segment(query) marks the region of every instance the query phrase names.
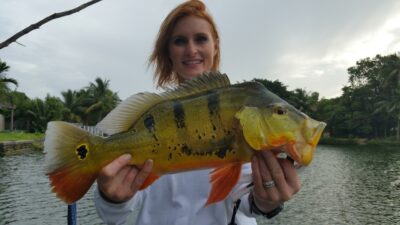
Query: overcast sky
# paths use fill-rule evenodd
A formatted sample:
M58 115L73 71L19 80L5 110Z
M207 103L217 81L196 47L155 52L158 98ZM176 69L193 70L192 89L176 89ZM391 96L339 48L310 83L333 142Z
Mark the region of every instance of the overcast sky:
M289 90L299 88L319 92L321 97L330 98L340 96L342 87L348 84L347 68L354 65L357 60L379 54L385 55L400 51L400 1L392 0L379 1L373 0L337 0L333 1L307 0L298 1L240 0L211 0L204 1L215 20L220 31L222 58L221 71L228 74L232 83L259 78L274 80L278 79L288 86ZM25 93L30 97L45 97L47 93L61 97L60 93L69 89L76 90L86 86L97 77L110 80L111 89L117 92L122 99L140 91L155 91L152 78L154 70L147 68L147 60L150 53L161 22L173 7L182 2L181 0L104 0L76 14L49 22L40 28L17 40L26 47L14 44L0 50L0 59L11 66L8 76L17 79L20 85L17 90ZM53 13L71 9L87 1L47 0L0 0L0 42L29 25Z

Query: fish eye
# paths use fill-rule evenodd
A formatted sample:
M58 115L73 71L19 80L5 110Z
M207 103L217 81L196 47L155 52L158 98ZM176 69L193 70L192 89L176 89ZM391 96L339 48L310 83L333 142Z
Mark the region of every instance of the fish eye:
M280 106L278 106L274 108L273 111L275 114L281 115L285 115L287 112L287 110Z

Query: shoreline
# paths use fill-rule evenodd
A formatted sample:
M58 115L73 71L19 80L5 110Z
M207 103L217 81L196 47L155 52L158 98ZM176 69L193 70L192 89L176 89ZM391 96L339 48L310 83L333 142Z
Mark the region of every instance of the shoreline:
M43 144L44 140L40 140L36 139L34 140L16 140L4 141L0 141L0 157L5 156L23 153L27 151L35 150L40 149L40 151L43 147Z
M321 138L318 144L321 145L338 145L359 146L399 146L400 148L400 141L398 141L390 139L376 139L356 138L346 138L326 137L321 137Z
M326 137L322 137L317 145L325 145L348 146L400 146L400 141L384 139L376 139L354 138L344 138ZM44 138L39 139L13 140L6 140L0 141L0 157L3 156L17 154L22 153L29 150L43 150Z

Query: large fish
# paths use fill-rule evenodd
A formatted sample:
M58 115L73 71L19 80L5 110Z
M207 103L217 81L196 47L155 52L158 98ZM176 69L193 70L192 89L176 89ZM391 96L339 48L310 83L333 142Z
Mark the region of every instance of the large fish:
M141 165L148 159L152 159L154 163L152 172L140 189L144 189L164 174L206 168L214 168L210 175L211 189L206 205L223 200L230 192L240 177L242 164L250 161L253 150L280 149L300 165L308 165L311 161L315 149L326 123L313 120L268 90L259 82L247 82L231 85L226 75L218 73L208 73L191 80L176 88L160 94L150 93L140 93L130 97L119 105L98 124L97 128L110 135L106 137L99 136L66 122L50 122L47 128L44 147L46 154L46 172L50 179L53 192L66 203L71 203L80 199L90 188L102 168L120 155L127 153L132 155L131 164Z

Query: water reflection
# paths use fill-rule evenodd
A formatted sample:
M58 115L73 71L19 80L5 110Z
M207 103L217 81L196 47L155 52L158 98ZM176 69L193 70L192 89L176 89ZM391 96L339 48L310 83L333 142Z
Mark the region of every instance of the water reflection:
M399 215L400 209L400 192L399 187L392 184L400 177L400 150L393 148L375 148L359 147L347 148L339 147L323 146L318 149L311 167L305 169L301 175L302 185L302 190L292 201L287 204L287 208L283 214L269 222L269 224L302 224L400 224L400 219Z
M302 183L302 190L286 205L283 213L271 220L260 219L258 224L400 224L400 150L393 148L350 148L321 146L318 150L311 166L305 168L300 175ZM43 154L36 152L32 152L22 155L0 157L0 224L20 225L29 224L66 224L67 207L49 191L48 179L43 175ZM93 205L92 194L87 194L78 204L78 224L102 224L96 213Z
M43 171L44 154L34 151L21 155L7 156L0 159L0 224L20 225L25 224L66 224L67 220L67 206L55 197L50 191L49 182ZM97 217L92 201L92 196L88 195L78 203L78 208L79 212L78 217L79 224L103 224Z

